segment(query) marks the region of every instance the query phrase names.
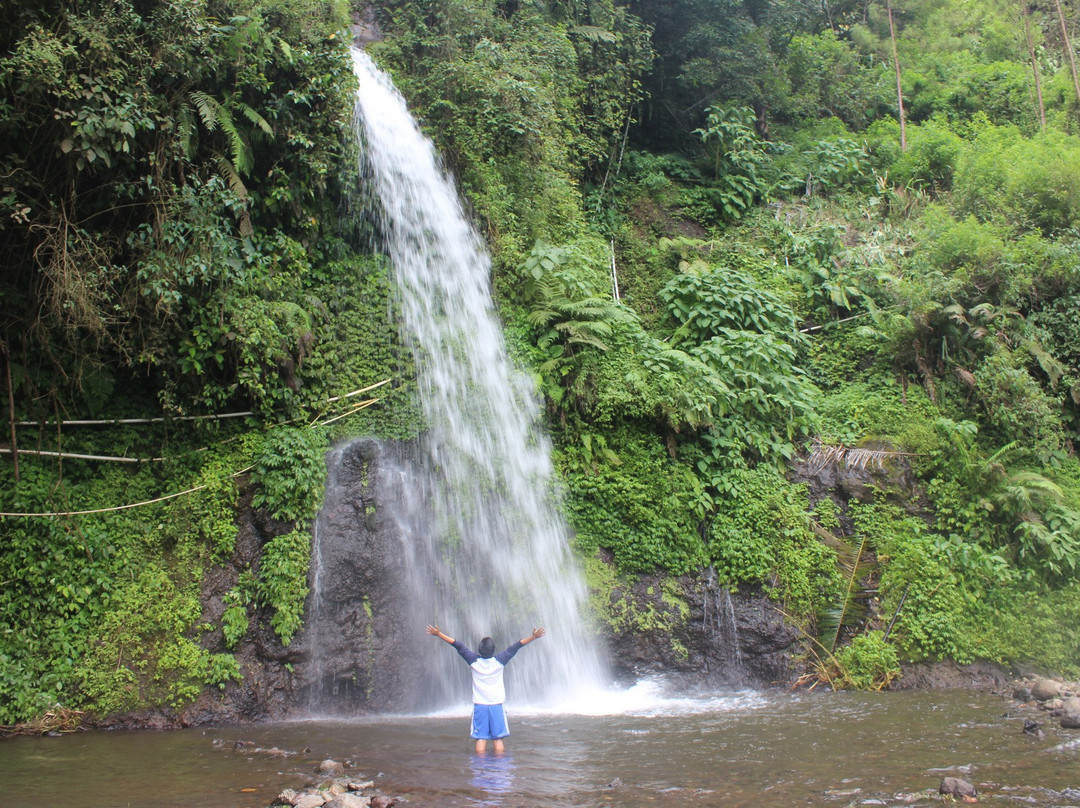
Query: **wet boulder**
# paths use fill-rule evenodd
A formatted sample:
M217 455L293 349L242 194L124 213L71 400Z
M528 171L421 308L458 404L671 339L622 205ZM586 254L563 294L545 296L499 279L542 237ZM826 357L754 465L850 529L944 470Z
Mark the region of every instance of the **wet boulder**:
M1072 729L1076 729L1080 728L1080 697L1073 696L1063 701L1061 708L1061 713L1060 724L1062 728Z
M333 776L339 776L344 774L344 765L340 762L329 759L320 762L316 769L317 773Z
M1031 689L1031 693L1036 700L1045 701L1057 698L1060 690L1060 684L1052 679L1043 678L1036 681Z
M977 791L974 785L963 779L952 777L944 777L939 786L939 792L941 795L959 799L965 802L977 802Z

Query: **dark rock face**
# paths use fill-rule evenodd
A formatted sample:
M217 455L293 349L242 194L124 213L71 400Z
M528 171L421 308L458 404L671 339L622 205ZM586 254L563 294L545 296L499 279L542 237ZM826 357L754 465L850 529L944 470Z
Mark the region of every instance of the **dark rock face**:
M358 10L354 10L350 29L354 37L354 43L361 47L373 42L381 41L383 36L378 23L376 9L373 4L365 4Z
M969 665L963 665L950 661L906 664L902 666L902 676L889 686L894 690L922 689L1000 689L1007 685L1009 678L1007 670L1001 666L991 662L977 661Z
M293 711L341 716L406 708L407 695L415 690L417 671L392 661L407 656L407 648L418 641L402 623L401 616L407 613L403 600L404 556L391 502L383 489L380 463L392 453L404 451L405 447L360 440L337 450L330 463L330 472L324 504L317 523L310 577L312 588L305 610L305 626L296 641L305 656L296 671L301 693Z
M321 544L315 537L303 627L286 647L271 628L269 609L251 614L249 631L233 651L244 678L216 692L208 692L177 713L167 711L112 717L109 726L182 726L282 719L312 714L349 715L399 709L403 694L415 687L401 665L387 664L407 642L398 620L402 555L390 508L380 507L378 464L384 452L405 450L371 441L357 441L332 453L329 459L331 470L316 532L329 540ZM207 571L203 583L203 622L219 625L225 606L222 598L237 584L240 569L258 568L265 543L291 530L293 525L272 520L250 506L250 492L241 501L239 531L231 563ZM227 651L220 627L203 637L203 646L214 653ZM315 576L319 576L321 599L316 600Z
M792 674L791 656L797 633L784 622L772 601L758 590L731 594L717 585L714 572L710 570L669 580L659 576L642 576L627 587L617 587L612 597L623 601L618 613L634 615L612 628L609 640L613 670L620 679L630 681L649 675L667 676L678 689L689 690L723 687L765 686L788 681Z
M294 676L287 666L298 664L302 658L299 648L283 646L270 626L270 614L264 609L249 615L250 630L232 651L238 661L243 678L241 682L227 684L223 691L205 692L193 703L179 711L157 714L157 720L164 726L185 726L272 719L284 715L295 694ZM238 532L234 552L228 564L207 570L203 579L202 593L203 613L200 621L219 627L202 637L202 645L215 654L228 651L220 626L221 618L225 610L224 596L236 586L241 570L258 566L263 546L275 537L289 532L293 525L268 518L265 513L251 508L251 491L242 494L238 515ZM109 725L155 726L155 716L139 715L111 720Z
M907 460L902 456L889 456L885 459L873 459L872 453L876 451L888 452L895 448L889 443L869 443L860 448L868 458L865 462L829 460L827 454L820 457L813 455L796 465L789 477L793 481L807 484L811 506L824 498L830 498L838 507L840 524L843 532L849 535L854 533L854 527L847 511L849 502L870 502L877 495L915 515L924 514L929 504L924 493L920 490Z

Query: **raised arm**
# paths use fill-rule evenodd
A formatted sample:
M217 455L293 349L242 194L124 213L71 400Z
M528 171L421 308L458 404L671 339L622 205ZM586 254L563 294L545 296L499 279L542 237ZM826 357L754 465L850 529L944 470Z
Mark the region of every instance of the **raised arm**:
M521 639L520 642L522 645L526 645L533 641L546 635L546 629L543 627L534 627L531 634L526 637Z
M437 625L428 625L426 629L427 634L435 636L452 645L454 644L455 640L441 631Z
M444 633L435 625L427 625L426 632L430 635L435 636L450 644L467 663L471 665L479 658L477 654L462 643L449 636Z

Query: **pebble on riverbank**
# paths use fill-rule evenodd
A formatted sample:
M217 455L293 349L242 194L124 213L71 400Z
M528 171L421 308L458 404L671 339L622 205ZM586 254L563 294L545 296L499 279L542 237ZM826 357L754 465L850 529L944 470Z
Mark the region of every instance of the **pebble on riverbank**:
M1045 677L1032 677L1014 684L1013 699L1025 703L1035 701L1039 709L1047 712L1052 716L1060 718L1060 727L1068 729L1080 729L1080 682L1065 682Z
M345 766L341 762L327 759L320 762L316 767L316 773L334 775L331 779L298 791L291 789L284 789L270 806L290 806L294 808L391 808L398 804L398 799L376 792L373 780L362 781L344 776Z

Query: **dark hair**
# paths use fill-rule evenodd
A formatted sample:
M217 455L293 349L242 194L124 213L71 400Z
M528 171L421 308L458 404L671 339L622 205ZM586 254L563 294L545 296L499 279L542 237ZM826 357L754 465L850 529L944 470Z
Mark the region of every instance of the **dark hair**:
M495 643L491 637L484 637L480 642L478 652L480 657L485 658L490 658L494 656L495 652Z

